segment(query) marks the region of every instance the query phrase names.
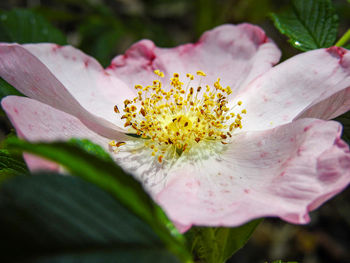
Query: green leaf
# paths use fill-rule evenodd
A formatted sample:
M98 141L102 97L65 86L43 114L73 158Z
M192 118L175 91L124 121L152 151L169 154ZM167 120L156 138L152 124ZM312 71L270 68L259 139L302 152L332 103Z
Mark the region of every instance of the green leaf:
M343 127L342 139L346 141L349 145L350 143L350 111L348 111L348 112L334 119L339 122L342 123Z
M56 43L61 45L66 44L66 40L63 34L59 30L54 27L42 16L37 14L32 11L23 9L14 9L10 11L0 11L0 41L3 42L31 43L46 42Z
M189 241L190 241L192 254L193 254L200 260L202 260L207 263L223 263L227 261L235 252L245 245L248 240L255 229L262 220L263 219L258 219L236 228L227 228L219 227L221 228L201 227L192 227L190 231L186 235Z
M271 14L271 18L273 19L275 25L280 32L288 37L291 44L296 48L300 50L305 51L326 47L334 45L337 36L338 24L338 17L334 9L330 0L292 0L292 8L293 9L281 14Z
M24 96L19 92L15 88L0 77L0 100L4 97L10 95Z
M61 142L47 143L31 143L12 137L7 140L8 149L16 149L44 157L48 159L61 164L73 175L79 176L94 183L104 189L110 192L119 200L141 217L150 221L153 216L154 205L152 201L143 190L142 186L129 175L124 173L122 169L114 164L112 161L107 161L103 159L99 158L95 155L87 152L79 146L74 145Z
M164 213L144 191L142 185L138 182L130 175L126 173L110 159L102 158L86 151L79 146L68 143L59 142L49 143L31 143L12 137L6 140L8 149L24 151L33 154L38 155L60 164L72 175L78 176L93 183L110 193L120 202L143 220L149 224L162 240L168 245L169 249L181 257L185 261L190 259L189 253L183 249L183 240L178 236L171 235L164 221Z
M81 139L73 138L68 141L73 145L75 145L83 149L87 152L100 158L104 159L108 161L112 161L112 160L109 154L106 152L104 150L101 146L95 144L86 139Z
M0 171L6 170L6 172L12 171L15 173L24 173L28 172L26 165L21 157L15 156L10 154L7 150L3 149L1 149L0 152Z
M166 250L166 246L152 230L150 226L141 220L106 192L92 184L78 178L56 174L36 174L32 176L18 176L4 183L0 189L0 232L1 236L0 245L0 262L60 262L64 263L73 262L158 262L171 263L180 262L173 254Z
M5 168L0 170L0 185L5 182L9 179L13 178L19 174L14 170L10 168Z

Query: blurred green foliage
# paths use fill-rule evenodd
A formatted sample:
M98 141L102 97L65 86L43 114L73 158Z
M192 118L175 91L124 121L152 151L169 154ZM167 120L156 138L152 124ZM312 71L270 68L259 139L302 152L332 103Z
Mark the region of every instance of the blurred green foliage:
M50 24L43 16L34 13L29 10L16 8L9 11L0 11L0 39L5 42L30 43L47 42L51 42L63 45L66 44L66 39L62 32L61 32Z
M183 43L196 41L203 32L220 24L248 22L258 24L263 27L269 36L274 39L281 48L285 58L297 53L287 42L285 37L280 35L274 27L268 17L269 12L279 13L288 9L290 0L195 0L191 1L183 0L64 0L35 0L29 1L13 0L0 3L0 9L10 10L14 7L26 7L34 10L45 17L65 33L68 37L68 42L98 59L103 66L108 66L113 57L124 52L132 43L144 38L152 39L159 46L168 47L178 45ZM350 6L346 0L335 0L334 3L342 21L340 28L340 34L344 33L350 22L346 18L350 17Z

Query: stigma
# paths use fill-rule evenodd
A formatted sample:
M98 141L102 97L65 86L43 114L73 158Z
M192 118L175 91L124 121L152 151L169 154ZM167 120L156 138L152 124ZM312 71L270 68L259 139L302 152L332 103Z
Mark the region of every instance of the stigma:
M166 75L159 70L155 70L156 79L147 86L135 85L137 96L124 100L124 105L114 105L114 111L119 117L125 121L124 127L128 128L128 134L132 135L142 142L145 147L149 149L151 154L159 163L180 157L183 153L189 153L192 149L211 144L228 144L235 130L242 128L242 116L247 113L246 109L240 109L243 101L239 101L234 105L228 108L228 98L232 94L232 90L229 86L223 87L220 82L220 77L211 85L202 86L203 80L206 76L204 72L199 70L194 74L186 73L186 85L181 81L179 73L174 73L168 82L161 81ZM120 142L112 141L109 145L113 148L125 147L126 142Z

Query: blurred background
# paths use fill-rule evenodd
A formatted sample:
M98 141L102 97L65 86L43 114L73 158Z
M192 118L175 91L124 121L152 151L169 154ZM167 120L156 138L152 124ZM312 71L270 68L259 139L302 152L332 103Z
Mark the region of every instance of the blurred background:
M108 66L112 58L118 54L122 54L133 43L144 38L152 39L160 47L172 47L184 43L196 41L203 32L223 23L235 23L247 22L259 25L264 29L268 36L274 40L283 52L282 61L300 52L289 45L285 37L276 30L268 16L272 12L280 12L290 7L290 0L179 0L34 0L1 0L0 9L5 10L10 10L14 8L28 8L43 16L66 35L68 43L77 47L98 60L104 66ZM267 219L259 226L246 246L235 255L229 262L250 263L271 261L279 259L286 261L296 261L302 263L343 263L350 262L350 192L348 189L313 213L311 224L303 226L290 225L277 219ZM346 0L332 0L340 18L339 37L350 27L350 3ZM11 127L4 116L1 116L2 137L11 132Z

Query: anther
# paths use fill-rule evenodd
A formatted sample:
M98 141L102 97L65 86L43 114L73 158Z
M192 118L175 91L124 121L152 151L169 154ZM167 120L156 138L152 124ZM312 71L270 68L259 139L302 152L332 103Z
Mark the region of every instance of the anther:
M125 107L127 107L130 103L131 105L131 101L129 100L125 100L124 103Z
M116 113L120 113L120 112L117 105L115 105L114 108L114 112Z
M144 108L142 108L141 107L140 112L144 117L146 116L146 112Z
M192 74L188 73L187 72L186 77L190 78L191 81L192 79L193 81L194 77Z
M202 71L197 71L196 74L200 76L206 76L206 74Z

